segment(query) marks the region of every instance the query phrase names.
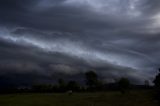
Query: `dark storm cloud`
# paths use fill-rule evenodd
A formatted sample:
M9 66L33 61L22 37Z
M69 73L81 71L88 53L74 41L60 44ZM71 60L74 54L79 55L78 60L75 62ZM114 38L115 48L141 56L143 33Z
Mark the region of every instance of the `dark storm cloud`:
M140 84L145 80L152 80L156 73L156 70L160 64L159 63L160 56L159 55L160 51L159 47L160 36L159 38L160 30L160 16L159 7L160 3L159 0L80 0L82 1L74 0L1 0L0 3L0 66L1 71L0 76L4 83L4 79L9 77L12 79L16 74L24 76L31 76L30 80L40 80L38 81L46 80L50 82L53 76L60 75L73 77L77 75L78 76L90 69L95 69L100 76L105 80L111 80L126 76L130 78L133 82L139 81Z
M26 1L25 5L21 5L23 4L21 0L20 0L13 3L10 3L6 1L3 3L2 4L3 6L1 7L2 13L2 20L1 18L2 23L7 24L13 23L15 25L19 25L24 27L28 27L48 30L52 30L69 31L82 31L86 29L101 29L105 27L107 27L109 28L113 26L107 21L102 18L102 20L92 11L86 6L80 7L79 8L74 6L65 5L64 2L65 0L58 1L54 1L46 0L48 1L40 0L40 2L34 3L36 2L32 3L31 1ZM49 5L50 1L53 5L54 6L46 6L45 7L45 3L49 3L47 5ZM7 5L7 7L5 6L4 8L4 5ZM12 7L15 6L15 8ZM68 26L69 24L69 28Z
M149 12L152 12L150 13L154 12L153 13L158 12L159 12L159 7L160 9L159 5L160 7L160 1L158 0L147 0L146 3L148 8L147 8Z

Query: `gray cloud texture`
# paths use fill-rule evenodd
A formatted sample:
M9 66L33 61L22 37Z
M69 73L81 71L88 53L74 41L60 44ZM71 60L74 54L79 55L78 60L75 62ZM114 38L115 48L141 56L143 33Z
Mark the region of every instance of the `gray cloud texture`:
M48 82L54 80L59 77L69 76L71 78L80 75L76 80L81 80L81 74L90 69L96 70L100 77L106 80L113 80L122 77L129 77L134 82L143 83L145 79L152 81L157 71L156 71L159 66L160 52L160 36L159 38L160 30L160 4L159 0L33 0L1 0L0 3L0 66L0 73L1 83L6 82L6 78L12 79L6 83L19 83L18 82L15 77L15 82L13 81L13 77L18 76L17 79L23 79L19 82L30 83L38 81L46 81Z

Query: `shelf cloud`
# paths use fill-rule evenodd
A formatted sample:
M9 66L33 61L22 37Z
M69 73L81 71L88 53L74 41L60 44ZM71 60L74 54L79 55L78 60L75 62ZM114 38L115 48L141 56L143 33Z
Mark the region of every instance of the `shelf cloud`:
M160 55L160 30L160 2L157 0L33 0L1 0L0 3L0 66L0 84L6 82L9 84L17 84L31 83L41 81L53 82L58 78L66 76L76 78L76 80L81 80L81 75L85 72L91 69L96 70L101 79L108 80L113 80L122 77L128 77L133 82L144 83L145 80L152 82L159 66ZM18 83L18 79L22 79L19 83Z

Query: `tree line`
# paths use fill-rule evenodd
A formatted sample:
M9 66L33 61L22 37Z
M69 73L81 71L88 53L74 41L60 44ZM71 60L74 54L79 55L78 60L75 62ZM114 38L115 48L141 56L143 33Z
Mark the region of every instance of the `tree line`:
M53 84L37 84L30 87L22 87L18 88L10 89L1 90L1 93L5 93L5 91L9 93L14 92L39 92L37 93L43 92L41 93L48 92L56 92L63 93L68 91L77 92L88 92L105 91L112 90L119 91L124 94L125 93L131 89L136 89L134 88L141 89L149 89L153 87L149 86L149 82L148 84L146 80L144 85L135 85L131 84L128 78L121 78L115 82L113 83L104 83L98 76L96 72L91 70L85 73L84 72L85 78L85 84L80 84L76 81L72 80L68 81L66 81L63 79L58 79L57 84L51 85ZM160 86L159 82L156 80L155 79L155 84L156 86ZM156 77L157 80L160 77Z

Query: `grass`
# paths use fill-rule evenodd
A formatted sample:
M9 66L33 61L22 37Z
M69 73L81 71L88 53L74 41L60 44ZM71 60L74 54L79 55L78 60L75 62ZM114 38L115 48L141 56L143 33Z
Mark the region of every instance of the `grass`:
M117 92L106 92L88 93L73 93L73 95L63 94L14 94L0 95L0 106L156 106L156 102L153 100L151 91L132 91L128 93L123 95L121 93Z

